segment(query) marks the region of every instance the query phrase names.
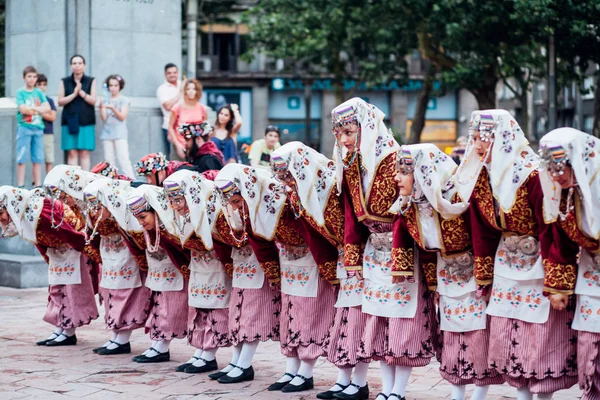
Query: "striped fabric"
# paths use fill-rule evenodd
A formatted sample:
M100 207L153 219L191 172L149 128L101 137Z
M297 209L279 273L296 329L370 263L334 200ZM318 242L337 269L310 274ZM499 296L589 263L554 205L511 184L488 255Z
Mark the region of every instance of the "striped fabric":
M388 365L412 367L420 367L428 365L436 350L437 330L437 320L432 296L428 292L425 284L422 280L419 289L420 294L415 317L411 318L390 318L367 315L367 320L361 346L363 346L360 356L364 358L371 358L376 361L385 360Z
M229 309L204 309L189 307L188 316L188 343L197 349L210 350L222 347L226 347L230 346L228 326L228 321Z
M144 285L137 288L123 289L111 289L99 288L99 295L104 303L105 309L105 323L108 329L115 331L132 330L144 327L150 310L152 292Z
M188 283L186 280L181 291L152 292L152 307L148 318L146 322L146 328L150 336L151 340L168 340L185 338L187 334L188 306Z
M589 400L600 400L600 333L595 333L580 331L578 334L578 347L577 351L578 357L578 372L580 388L584 390L584 394L582 399Z
M279 341L279 318L281 307L281 295L278 289L271 288L266 278L261 289L247 289L233 288L230 299L229 314L229 330L231 343L235 346L243 342L252 342L256 340L265 341L270 340Z
M487 360L488 355L489 335L489 331L490 321L488 316L487 330L479 330L461 333L457 332L443 331L443 346L441 354L440 367L440 374L445 380L454 385L463 385L474 384L478 386L483 386L495 384L501 384L505 381L496 370L489 368Z
M576 358L577 344L577 332L570 328L573 317L573 307L569 306L568 310L558 311L551 308L547 322L542 324L529 323L513 319L498 317L491 317L490 338L488 361L491 366L503 374L506 382L517 388L526 387L533 393L548 393L568 388L577 383L577 362Z
M301 360L315 360L323 354L323 346L334 318L335 311L334 306L336 299L336 292L334 287L321 277L319 277L317 297L300 297L282 293L282 300L280 322L280 345L282 354L287 357L297 357Z
M88 258L82 254L81 259L81 283L72 285L53 285L49 286L49 300L43 320L54 326L65 329L81 327L89 324L99 316L94 295L91 273L91 264L88 264Z
M364 332L367 318L367 314L362 313L360 305L355 307L350 307L336 308L334 321L333 325L330 329L329 334L323 349L328 361L341 369L352 368L360 362L371 362L370 358L363 358L359 356L361 340Z

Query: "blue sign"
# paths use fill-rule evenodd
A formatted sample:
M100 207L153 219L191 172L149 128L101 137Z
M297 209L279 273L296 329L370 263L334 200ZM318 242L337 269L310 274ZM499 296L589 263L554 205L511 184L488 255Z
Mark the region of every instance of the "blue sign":
M301 105L300 97L296 96L292 96L288 97L288 109L292 110L296 110L300 109L300 103Z
M356 80L344 80L342 81L344 91L355 89L359 91L392 91L396 90L411 91L420 91L423 87L423 80L409 80L407 84L403 84L398 80L393 80L387 83L380 85L369 86L364 82L358 84ZM271 81L271 89L274 91L281 91L285 90L296 91L304 90L304 82L300 79L276 78ZM312 90L319 91L332 91L336 88L332 79L317 79L313 81ZM434 81L434 90L438 90L441 86L439 81Z
M437 98L431 98L428 102L427 106L427 110L436 110L437 108Z

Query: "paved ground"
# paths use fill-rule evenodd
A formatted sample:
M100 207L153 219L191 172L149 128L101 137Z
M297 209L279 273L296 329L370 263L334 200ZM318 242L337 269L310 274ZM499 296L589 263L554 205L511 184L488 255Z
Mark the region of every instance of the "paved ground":
M175 367L189 358L193 352L182 340L176 341L171 345L171 362L152 365L143 365L131 362L131 355L97 356L91 350L105 341L107 336L102 319L98 319L89 326L77 330L78 346L55 349L36 347L34 342L47 336L51 329L42 319L46 302L46 289L14 289L0 287L0 315L2 319L0 326L0 399L65 399L80 398L92 400L97 399L247 399L315 399L316 391L325 390L336 381L336 369L323 360L319 360L314 373L316 387L314 391L296 395L268 392L265 388L279 377L285 364L276 343L264 343L259 346L253 365L257 376L253 382L234 385L221 385L202 375L192 375L174 372ZM439 376L437 363L432 363L427 367L414 370L408 388L407 399L412 400L450 399L450 387ZM491 387L488 397L492 400L514 399L515 391L507 385ZM132 335L132 356L141 353L149 343L146 336L139 330ZM374 363L368 373L372 396L379 391L378 365ZM580 398L580 391L576 388L554 394L554 400L573 400ZM217 356L219 363L224 365L229 361L230 351L223 348Z

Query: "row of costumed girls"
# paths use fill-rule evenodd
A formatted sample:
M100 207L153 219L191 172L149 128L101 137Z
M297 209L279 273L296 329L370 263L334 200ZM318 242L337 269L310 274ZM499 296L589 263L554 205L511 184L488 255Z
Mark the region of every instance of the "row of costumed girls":
M533 152L515 119L505 110L475 111L470 119L468 148L459 166L433 144L398 145L384 123L382 111L356 97L333 109L332 120L336 144L333 161L299 142L291 142L272 153L271 171L233 163L218 171L198 172L181 163L167 161L161 153L145 156L136 167L149 183L136 187L109 170L96 174L60 164L47 175L44 190L29 191L8 186L0 187L0 222L5 237L18 235L35 244L49 265L49 301L44 318L56 330L38 345L60 346L77 344L75 329L97 318L96 291L105 307L105 322L111 338L93 351L101 355L129 354L131 331L144 327L151 343L146 351L132 359L138 363L170 361L170 341L186 338L194 354L176 371L205 374L225 385L254 379L252 360L260 341L278 341L286 362L281 378L268 387L270 391L295 392L312 389L314 364L321 355L338 368L336 384L316 397L323 399L369 399L367 368L372 361L380 362L381 390L375 400L403 399L412 369L427 366L435 356L440 362L440 374L452 387L451 399L465 400L466 385L476 385L470 399L484 400L490 385L507 383L516 389L517 399L550 399L555 392L579 383L585 399L600 399L600 175L599 140L580 131L562 127L542 137L539 152ZM231 362L220 370L215 357L219 348L232 346Z

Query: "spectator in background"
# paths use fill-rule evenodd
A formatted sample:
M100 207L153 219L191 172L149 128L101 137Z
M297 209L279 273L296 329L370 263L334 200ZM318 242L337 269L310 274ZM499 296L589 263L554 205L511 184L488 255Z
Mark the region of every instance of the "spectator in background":
M129 155L128 142L128 132L126 121L129 112L130 102L128 98L120 94L125 85L124 79L119 75L111 75L106 78L105 82L108 87L110 95L110 99L104 99L100 98L99 104L101 117L104 122L100 138L103 142L104 154L106 161L113 166L118 164L121 169L126 176L133 178L134 174Z
M51 110L41 115L44 122L44 134L43 138L44 146L45 168L46 174L53 168L53 164L55 160L54 155L55 152L53 124L56 119L56 106L52 98L45 96L48 102ZM45 94L47 89L47 77L43 74L39 74L37 80L36 87L39 89Z
M217 116L214 126L214 135L212 140L223 155L226 164L238 162L237 145L236 137L242 125L242 118L239 112L239 106L236 104L223 105L218 111Z
M171 111L173 107L181 102L183 95L181 88L181 81L179 80L178 69L176 65L172 63L167 63L164 68L165 82L159 86L156 92L156 95L161 107L163 118L162 128L165 146L165 153L168 154L171 146L168 137L169 124Z
M198 80L194 79L188 79L183 86L183 102L179 103L172 107L171 112L168 135L169 135L169 140L173 147L170 159L186 160L186 145L185 138L178 133L180 126L190 124L199 124L203 122L207 119L207 112L205 106L199 103L202 93L202 86Z
M456 145L452 150L451 155L450 153L451 158L455 161L456 164L460 164L464 156L466 148L467 142L467 138L463 136L461 136L456 139Z
M187 162L195 166L200 173L211 170L220 170L225 164L223 156L215 144L209 139L214 130L207 121L199 124L192 124L180 126L179 134L184 138L186 145L186 152Z
M266 168L270 168L271 153L281 146L279 142L280 136L280 131L279 127L272 125L268 125L265 131L265 139L260 139L252 143L248 159L249 158L251 166L257 166Z
M42 116L50 110L45 94L35 86L38 77L36 69L32 66L26 66L23 71L23 78L25 86L17 91L16 95L17 111L17 157L17 183L19 187L24 187L26 167L25 162L29 153L32 164L32 170L33 186L41 186L41 163L44 162L44 153L43 136L44 124Z
M80 55L75 55L70 58L71 75L62 79L59 87L58 98L58 105L63 107L61 122L62 129L61 136L61 149L68 152L67 161L69 165L79 165L85 170L90 171L90 151L95 150L95 119L96 85L95 78L84 74L85 66L85 58Z

